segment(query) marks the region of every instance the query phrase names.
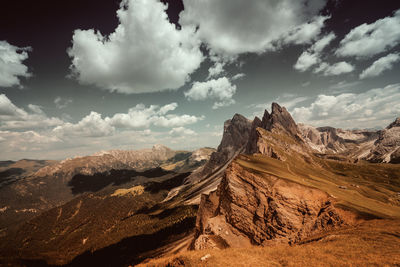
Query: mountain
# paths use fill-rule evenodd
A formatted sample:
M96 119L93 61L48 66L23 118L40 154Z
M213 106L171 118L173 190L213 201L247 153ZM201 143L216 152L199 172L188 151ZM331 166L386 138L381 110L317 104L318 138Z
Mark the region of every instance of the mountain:
M103 151L90 156L55 162L35 171L30 175L0 189L10 208L4 214L13 211L17 206L37 209L36 215L19 219L18 224L10 225L10 216L2 220L6 224L0 232L0 260L16 266L45 266L49 264L75 266L129 266L157 257L167 257L146 264L158 266L206 265L210 262L221 265L233 265L232 261L221 260L220 255L231 255L251 262L250 256L243 256L236 248L248 255L257 255L254 251L268 252L253 246L268 247L269 251L278 246L285 252L308 256L325 244L347 245L349 249L343 250L338 247L326 247L328 251L364 265L366 261L357 261L352 254L354 250L363 255L387 253L396 249L400 244L397 234L400 230L400 165L379 162L396 163L398 153L399 119L382 131L346 130L329 127L314 127L296 123L286 109L273 102L270 113L265 111L263 117L250 120L238 114L225 122L222 140L217 149L205 148L193 152L177 151L158 145L151 149L136 151ZM361 247L345 243L346 238L359 242L363 239ZM376 244L364 240L369 234L377 239ZM261 262L258 266L266 265L265 258L253 256ZM285 265L288 258L281 258L278 264ZM385 258L389 265L396 261ZM192 255L203 255L195 260ZM215 258L209 260L207 252ZM196 252L184 252L189 249Z
M3 225L0 234L0 259L14 266L58 264L70 264L80 266L97 262L101 265L119 265L130 264L171 251L188 243L193 232L197 207L192 205L182 205L182 200L164 201L171 189L181 185L186 177L206 163L215 150L211 148L202 148L195 151L174 151L164 146L157 145L150 149L131 151L112 150L100 152L90 156L68 159L39 169L30 176L19 181L15 186L5 187L3 192L9 193L8 196L1 195L10 207L1 215ZM14 208L19 205L25 208L28 214L28 208L36 204L36 210L25 217L17 217ZM103 256L111 254L121 254L120 261L116 261L115 257ZM11 221L19 222L11 225ZM126 249L127 243L131 249ZM48 205L41 205L40 201Z
M197 215L195 233L189 249L205 252L183 253L177 256L151 261L147 264L158 266L172 265L176 266L209 264L233 265L236 257L250 263L257 259L256 267L271 264L279 255L270 254L270 259L259 256L279 245L284 253L296 253L290 246L295 245L307 259L318 256L307 254L305 246L311 254L325 246L320 241L336 244L327 250L364 265L370 261L366 259L355 258L352 252L369 253L380 255L381 259L392 264L397 260L381 256L400 245L398 238L380 237L379 245L361 240L369 235L377 237L379 232L387 228L387 235L396 234L400 229L400 164L377 164L364 160L380 145L387 148L395 155L397 142L400 138L396 133L397 121L381 132L344 130L327 127L316 128L303 125L297 125L286 109L274 103L269 114L266 110L262 119L256 117L252 122L247 139L240 142L247 143L244 153L240 153L228 164L215 190L202 195ZM348 251L338 247L346 243L346 239L358 242L354 244L347 244ZM291 258L287 257L277 265L290 262ZM267 250L257 249L253 246L269 247ZM230 255L234 258L227 259L222 255ZM204 180L214 179L211 175Z
M191 172L204 164L214 150L210 149L201 149L195 152L183 151L174 151L162 145L156 145L152 148L133 151L113 150L100 152L89 156L72 158L57 162L50 162L44 161L42 165L38 165L14 179L14 182L0 188L0 198L2 205L0 215L0 229L31 218L41 212L63 204L86 192L96 192L108 186L124 183L117 180L122 177L127 181L149 176L145 171L154 169L157 177L157 168L178 173ZM7 167L3 172L9 172L15 169L16 163ZM126 172L131 176L127 177L119 173Z
M298 125L303 138L314 151L320 153L319 156L338 160L344 160L357 161L361 159L376 163L400 163L400 118L398 118L385 129L379 131L359 130L348 130L338 129L331 127L314 127L302 124Z
M374 145L370 153L366 158L368 160L374 162L400 163L400 117L396 119L396 120L383 130L379 132L379 137L374 143Z
M199 204L201 193L207 193L215 189L222 177L224 171L228 165L239 153L244 152L250 132L252 122L240 114L235 114L233 118L224 122L224 128L221 142L216 151L211 154L210 159L206 162L204 166L195 171L185 179L184 185L171 190L166 200L169 200L179 195L188 204Z
M273 242L283 242L296 243L313 234L351 224L358 218L365 216L380 217L400 217L400 208L398 200L390 201L388 194L384 199L366 193L374 190L393 190L393 186L398 186L400 181L400 167L385 167L368 164L364 166L336 161L326 161L315 155L315 147L309 144L320 144L321 148L343 155L351 148L349 140L342 137L351 137L361 143L375 136L367 132L347 132L326 127L317 129L303 126L298 127L286 109L274 103L270 114L266 110L261 121L256 118L253 123L246 151L247 155L241 155L235 158L226 170L217 190L202 196L196 224L196 235L192 245L194 249L234 247L244 247L254 245L267 245ZM371 184L358 185L360 178L354 179L354 173L361 174L363 179L367 179L367 175L361 169L369 169L368 178L372 180ZM372 178L383 174L390 180L391 186L377 185L379 178ZM351 188L359 196L350 198L342 193ZM394 191L389 194L396 196ZM371 198L375 201L372 206Z

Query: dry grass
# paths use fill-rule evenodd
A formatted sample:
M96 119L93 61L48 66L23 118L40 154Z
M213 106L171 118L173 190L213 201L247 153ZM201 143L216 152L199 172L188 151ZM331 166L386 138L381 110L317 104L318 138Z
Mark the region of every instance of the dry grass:
M334 231L311 237L300 244L292 246L282 244L271 247L258 247L238 249L212 250L194 251L184 252L168 258L156 259L138 266L250 266L400 266L400 220L375 220L365 222L357 226ZM212 255L207 259L201 262L201 258L208 254Z
M400 218L400 198L397 192L400 192L400 165L384 164L372 164L362 163L358 164L341 162L313 158L314 164L307 164L299 158L292 157L287 161L282 161L260 155L246 156L248 155L240 155L236 160L240 165L254 172L267 175L271 175L307 186L317 188L326 192L336 199L337 204L347 209L361 213L383 218ZM347 189L339 188L344 185Z

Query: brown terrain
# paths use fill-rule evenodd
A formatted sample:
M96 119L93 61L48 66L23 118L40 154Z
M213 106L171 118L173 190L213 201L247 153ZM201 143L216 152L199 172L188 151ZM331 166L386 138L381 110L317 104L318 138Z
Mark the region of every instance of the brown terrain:
M193 152L173 151L161 146L141 152L112 151L51 164L37 171L31 176L10 184L1 189L18 195L22 188L40 202L40 195L31 181L56 182L60 199L52 198L45 194L45 200L50 203L34 216L19 221L16 225L7 225L10 217L4 218L0 238L0 261L11 266L45 266L49 264L75 266L127 266L142 263L147 266L329 266L400 265L400 167L399 162L400 118L381 131L335 129L331 127L314 127L296 123L285 108L273 102L270 114L267 110L262 119L256 118L252 121L238 114L225 122L222 140L216 151L205 149ZM19 198L22 206L30 198Z

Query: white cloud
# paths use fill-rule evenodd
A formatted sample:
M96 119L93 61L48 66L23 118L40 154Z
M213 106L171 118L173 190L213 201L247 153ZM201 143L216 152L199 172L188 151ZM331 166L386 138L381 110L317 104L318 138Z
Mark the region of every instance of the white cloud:
M209 72L208 79L213 77L217 77L218 76L224 72L224 68L225 64L224 62L215 62L213 66L209 68Z
M332 32L319 39L317 42L315 42L311 48L311 51L318 52L318 53L323 51L336 37L336 35Z
M60 141L56 136L46 135L37 132L32 130L19 132L7 131L0 131L0 140L4 140L8 141L0 144L0 148L3 153L7 153L7 156L11 152L24 152L20 155L26 156L25 153L29 151L40 151L51 146Z
M303 52L298 59L294 67L297 71L303 72L309 69L313 66L319 63L321 63L321 59L322 55L321 53L325 47L327 47L330 43L330 42L336 38L335 34L331 32L323 37L319 40L314 43L308 50Z
M321 32L322 27L323 29L324 23L325 21L331 17L327 16L316 16L311 22L305 23L299 26L292 31L283 39L283 43L287 43L288 44L292 43L297 44L307 44L314 40Z
M320 73L322 72L324 76L334 76L346 73L350 73L350 72L354 71L354 66L346 62L342 61L331 65L325 62L322 62L315 70L314 68L314 73Z
M208 0L198 1L184 0L185 9L180 16L180 23L183 25L190 25L199 26L198 33L200 37L214 53L230 57L234 57L240 54L249 52L260 53L270 50L274 50L286 43L308 43L318 35L326 18L317 16L319 11L325 6L327 0L314 0L310 1L304 0L295 1L289 0L274 1L256 0L251 1L235 0L222 0L218 1Z
M233 81L238 80L246 76L244 73L239 73L235 75L230 79Z
M54 99L54 103L58 109L62 109L67 107L67 106L73 102L74 101L70 98L63 98L59 96Z
M311 105L292 109L292 114L296 121L307 123L317 126L328 126L347 128L364 128L385 127L397 117L400 115L400 84L395 84L377 89L372 89L362 93L357 94L351 93L344 93L336 96L332 95L319 95Z
M0 116L4 117L5 116L22 116L26 114L26 112L14 105L5 94L0 94Z
M388 70L392 69L394 64L399 61L400 61L400 54L398 53L392 53L385 56L378 59L378 60L374 61L372 65L363 71L360 75L360 79L362 79L379 76L380 74L386 70Z
M340 43L340 47L336 50L336 55L341 56L371 57L375 55L386 51L394 47L400 43L400 10L397 10L393 16L380 19L370 24L365 23L351 30Z
M173 128L173 129L169 131L169 134L176 137L190 135L198 135L193 130L182 127L176 127L178 128Z
M115 128L109 124L106 120L102 119L101 114L93 111L91 113L82 119L82 120L75 124L68 122L64 124L53 129L54 133L59 136L74 136L91 137L95 137L108 136L114 134Z
M167 114L167 113L176 109L178 105L175 102L161 107L154 105L147 107L143 104L139 104L134 107L129 109L127 113L117 113L110 117L102 118L101 114L93 111L76 124L70 123L66 123L57 127L53 131L59 136L66 136L70 135L75 136L98 137L113 135L117 129L132 129L147 128L151 126L166 127L177 127L195 123L205 118L186 114L182 115L172 114Z
M32 76L28 71L28 67L21 62L25 61L28 57L28 53L26 53L32 49L30 47L22 48L17 47L10 44L6 41L0 41L0 86L5 87L17 86L21 86L19 77L23 77L28 78Z
M186 98L190 100L196 100L194 101L209 99L215 99L219 100L214 103L213 109L217 109L221 107L228 106L233 104L236 102L232 98L236 91L236 85L232 85L228 78L222 77L218 79L214 79L204 82L194 82L190 90L184 93Z
M5 94L0 94L0 130L15 130L46 128L53 127L61 124L64 122L60 119L55 117L48 117L42 110L40 106L29 104L28 107L32 112L31 114L23 109L16 106L11 102Z
M123 0L117 14L120 23L113 33L108 36L104 36L94 30L75 30L72 41L74 45L67 51L72 60L71 70L73 75L83 84L94 84L101 88L122 93L135 93L154 92L169 89L176 89L182 86L188 79L188 75L198 68L203 59L199 41L196 36L195 27L183 25L181 30L177 30L174 24L170 23L165 12L167 6L155 0Z
M307 52L309 51L304 51L300 56L294 66L295 69L301 72L303 72L307 70L311 67L319 63L320 61L319 54L315 53Z

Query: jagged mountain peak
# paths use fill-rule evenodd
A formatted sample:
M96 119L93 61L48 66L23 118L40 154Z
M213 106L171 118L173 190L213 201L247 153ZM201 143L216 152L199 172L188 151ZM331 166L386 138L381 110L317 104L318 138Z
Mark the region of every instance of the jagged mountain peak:
M262 120L262 128L263 128L267 130L278 129L283 130L293 135L299 134L298 133L298 129L296 124L292 117L285 107L282 107L278 104L274 102L271 106L271 113L270 115L266 109Z

